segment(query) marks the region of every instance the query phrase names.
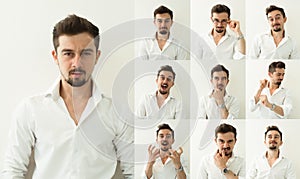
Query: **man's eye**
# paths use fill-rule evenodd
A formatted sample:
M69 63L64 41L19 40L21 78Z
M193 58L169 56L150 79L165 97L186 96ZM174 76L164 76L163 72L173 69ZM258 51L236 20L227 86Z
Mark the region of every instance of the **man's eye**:
M62 54L65 56L70 56L72 54L70 52L66 52Z

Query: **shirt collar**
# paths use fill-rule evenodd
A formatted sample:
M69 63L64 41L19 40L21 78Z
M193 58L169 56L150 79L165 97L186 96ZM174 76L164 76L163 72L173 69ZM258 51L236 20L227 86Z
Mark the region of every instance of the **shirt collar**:
M227 98L232 96L227 92L229 91L225 90L225 94L224 98ZM209 96L211 96L213 91L213 89L209 94Z
M49 97L53 99L55 101L57 101L60 97L60 91L59 93L60 89L61 79L62 78L58 77L53 84L47 91L45 95L45 97ZM93 79L92 82L93 80L93 86L91 99L92 97L96 103L102 99L103 97L103 95L95 83Z
M174 38L170 32L169 37L167 40L167 41L171 41L169 42L173 41ZM157 32L153 35L152 39L153 37L153 40L157 40L156 37Z
M171 99L174 99L175 97L170 94L169 94L167 98L164 100L167 101ZM155 92L150 94L151 97L156 97L156 95L158 92L159 91L155 91Z

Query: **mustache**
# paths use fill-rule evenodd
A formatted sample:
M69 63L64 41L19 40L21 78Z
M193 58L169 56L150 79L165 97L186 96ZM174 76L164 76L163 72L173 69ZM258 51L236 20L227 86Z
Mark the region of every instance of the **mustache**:
M222 148L222 150L230 150L230 147L225 147L227 148Z
M79 68L75 69L73 69L69 71L69 74L78 72L83 73L85 73L85 71Z

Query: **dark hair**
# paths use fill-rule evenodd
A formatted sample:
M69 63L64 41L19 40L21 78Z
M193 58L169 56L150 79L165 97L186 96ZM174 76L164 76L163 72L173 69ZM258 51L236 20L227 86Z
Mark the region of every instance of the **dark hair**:
M222 65L219 64L217 65L216 66L212 68L211 73L211 78L213 78L213 73L216 72L224 71L227 75L227 78L229 78L229 70L227 69Z
M217 134L220 133L224 134L225 133L231 132L234 133L235 140L237 135L236 128L231 125L224 123L222 124L220 124L215 130L215 138L217 138Z
M283 8L278 7L274 5L270 5L270 6L266 8L266 15L268 18L268 14L273 11L277 10L280 11L284 19L286 16Z
M158 78L161 71L168 71L172 73L173 75L173 80L175 80L175 77L176 75L171 66L167 65L164 65L163 67L162 65L158 71L157 76Z
M218 5L213 6L211 10L211 18L213 15L213 13L222 13L224 12L228 14L228 18L230 18L231 13L230 11L230 7L229 9L226 5L220 4L216 4Z
M278 132L280 134L280 138L282 142L282 133L277 126L268 126L266 129L265 136L265 140L268 132L273 130Z
M161 6L156 9L155 8L154 14L154 18L155 18L157 14L161 14L168 13L173 21L173 12L168 8L162 5Z
M268 72L269 71L271 73L275 72L276 70L276 68L281 68L285 69L285 63L281 62L283 61L280 61L276 62L272 62L269 66Z
M94 39L94 43L96 47L97 51L99 47L100 38L99 33L99 28L94 25L86 19L73 14L74 15L70 15L64 19L60 21L54 26L53 33L53 43L55 51L56 51L58 46L59 46L59 42L58 40L59 36L64 35L77 35L77 34L86 32L91 35Z
M163 129L167 129L171 131L172 133L172 137L174 140L174 131L168 124L164 123L159 125L158 124L158 128L156 132L156 136L158 137L158 135L159 131Z

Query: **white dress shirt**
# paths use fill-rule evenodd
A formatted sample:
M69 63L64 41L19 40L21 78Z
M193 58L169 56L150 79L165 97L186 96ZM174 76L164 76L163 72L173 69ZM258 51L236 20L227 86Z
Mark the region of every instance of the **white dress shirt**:
M182 111L182 107L180 102L170 95L166 98L164 102L159 109L156 96L157 92L154 93L145 95L143 99L142 99L138 108L136 111L137 116L141 118L154 119L178 119L183 117L181 111Z
M216 55L217 59L241 59L245 58L245 55L239 52L237 45L238 41L236 36L230 34L226 31L224 35L217 44L215 42L211 31L204 37L204 39L207 43L215 55Z
M9 144L4 163L4 169L2 173L3 178L9 179L24 178L27 171L30 156L33 148L36 167L33 174L33 179L83 179L110 178L114 175L117 163L117 159L121 161L121 167L126 178L133 178L133 136L133 130L123 123L114 113L111 99L104 97L94 84L93 95L89 100L80 118L77 127L70 115L64 102L59 94L60 84L61 83L57 82L47 93L31 97L25 100L19 105L14 114L12 126L9 137Z
M176 179L177 177L177 171L176 171L174 163L173 164L172 159L168 158L165 163L164 165L160 157L158 157L153 165L152 172L152 177L149 179ZM181 158L180 158L183 169L185 172L187 179L189 178L189 171L185 160L184 159L183 155L181 155ZM142 176L143 179L147 179L147 177L145 173L146 166L145 166Z
M213 154L205 156L204 157L201 162L200 169L199 167L198 179L226 179L225 175L223 174L222 173L220 169L215 165L214 160L214 155L216 154ZM230 157L226 164L227 169L231 171L239 177L239 179L245 178L245 162L243 158L236 156L232 155L231 159Z
M277 48L274 39L271 33L271 31L267 32L255 37L252 47L250 50L250 56L249 54L250 59L298 59L300 58L300 54L295 42L285 31L285 36L278 45Z
M291 162L286 158L280 155L279 156L279 157L271 167L270 166L266 157L266 153L265 153L261 156L257 157L251 166L247 174L247 179L296 179L296 174L295 169Z
M164 49L160 49L156 36L148 38L143 39L138 45L140 45L136 48L138 49L137 55L138 53L138 57L144 60L189 60L189 58L188 51L175 39L170 35L163 48Z
M201 97L200 102L198 117L200 119L221 119L221 113L216 101L215 98L209 96L212 94L209 94L209 95ZM229 94L228 95L227 91L224 97L224 103L229 114L228 115L227 119L237 119L239 114L239 111L240 109L238 100L233 96Z
M261 95L266 95L268 99L269 102L281 107L283 109L284 115L282 116L278 114L266 107L259 101L255 105L255 99L254 97L250 99L250 105L249 103L250 111L252 112L258 110L259 116L257 117L264 119L286 119L290 113L292 109L292 100L288 90L286 88L280 87L274 91L275 92L271 95L269 88L268 89L267 87L262 90Z

